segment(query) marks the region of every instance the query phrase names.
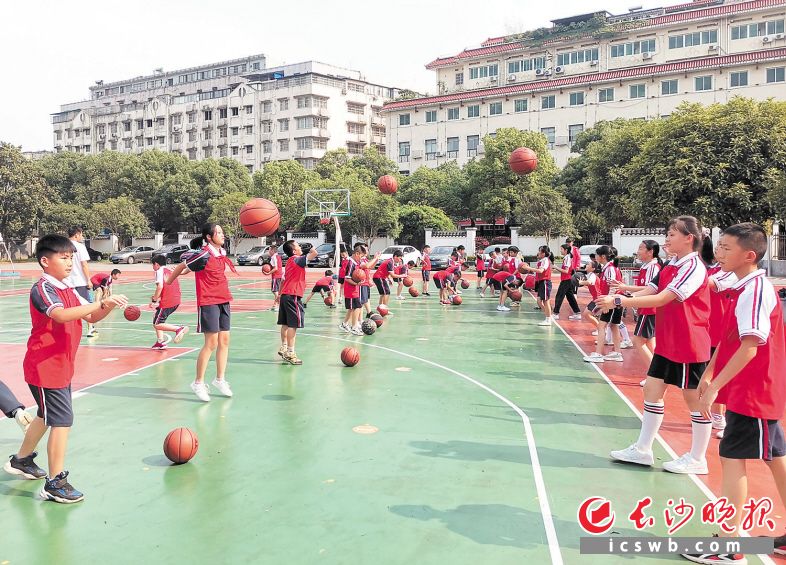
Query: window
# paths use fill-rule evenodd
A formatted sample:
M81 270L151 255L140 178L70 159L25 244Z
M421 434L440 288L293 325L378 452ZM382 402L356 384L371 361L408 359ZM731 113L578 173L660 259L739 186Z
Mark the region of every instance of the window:
M219 131L219 137L222 138L226 138L227 136L227 128L225 127L220 127L218 131Z
M502 102L494 102L489 104L489 115L501 115L502 113Z
M228 117L228 112L227 108L219 108L219 119L224 119Z
M459 149L459 137L447 137L447 158L457 158Z
M252 174L254 169L253 165L249 164L250 165L246 165L247 170L249 174Z
M569 52L559 53L557 55L557 66L563 66L599 60L599 51L596 47L592 49L588 49Z
M205 121L209 121L212 120L212 111L210 110L206 110L208 111L204 111L204 119Z
M410 114L406 113L408 114L400 114L399 117L399 125L402 126L410 125Z
M279 99L279 109L282 111L288 110L289 106L289 101L288 97L283 99Z
M219 148L219 157L226 157L227 155L227 150L226 146L222 146L220 147Z
M131 130L131 122L129 121L125 121L127 122L123 122L123 131L128 132L132 131ZM72 133L69 130L69 137L71 137L70 133Z
M546 68L545 57L537 57L533 58L513 61L508 61L508 73L511 74L529 71Z
M212 154L212 148L208 147L207 147L203 149L203 153L205 158L210 158Z
M248 135L252 135L253 133L253 125L248 125L246 126L245 127L245 133ZM268 123L269 125L269 121L264 123Z
M678 80L675 79L671 80L661 81L661 95L673 95L678 93Z
M272 110L272 102L270 101L266 101L262 102L262 112L265 113L270 113ZM248 106L245 107L248 108ZM248 110L247 113L249 113Z
M748 71L742 71L740 72L732 72L730 75L730 87L742 87L748 85Z
M253 105L245 105L244 107L245 109L245 113L248 114L253 114ZM268 104L270 104L270 102L265 102Z
M104 135L105 133L105 125L101 124L99 125L98 126L98 134L100 135Z
M427 122L428 123L437 121L437 111L435 110L430 110L425 112L426 123Z
M110 133L113 134L117 134L117 124L116 122L112 122L110 125Z
M232 127L231 130L231 134L234 138L235 137L239 135L239 127Z
M447 111L447 119L450 120L455 120L459 119L459 109L458 107L456 108L449 108Z
M698 93L698 91L707 91L712 90L712 76L704 76L700 77L695 77L695 89Z
M203 132L203 139L208 140L210 140L212 137L212 130L208 129L204 129Z
M261 122L262 130L263 133L271 133L272 131L272 123L270 120L266 120ZM253 132L248 129L252 126L246 126L246 133L248 134Z
M669 36L669 49L673 49L696 46L707 44L714 44L718 42L718 30L706 30L708 31L695 32L684 34Z
M272 152L272 145L271 141L262 141L262 152L266 154L268 154Z
M579 106L584 105L585 101L585 92L574 92L570 94L570 106Z
M541 98L541 109L551 109L555 108L555 95L551 95L549 96L545 96Z
M459 86L463 84L464 80L464 76L463 72L461 73L456 73L455 76L455 85Z
M246 154L252 154L253 152L253 145L247 145L245 146Z
M775 68L770 68L766 70L767 83L775 83L784 82L786 79L786 67L779 67Z
M234 157L235 156L239 154L239 147L235 146L234 145L231 149L231 153Z
M131 149L132 147L132 140L129 138L128 138L124 140L124 148L127 149Z
M279 121L278 119L279 125L279 131L283 132L288 131L289 131L289 119L280 119Z
M612 58L634 55L647 52L653 54L656 50L656 39L652 39L611 45L611 50L610 54Z
M470 73L470 79L480 79L490 77L496 77L498 74L498 64L492 64L476 67L470 67L469 71Z
M363 134L365 131L365 124L361 124L352 122L347 122L347 132L350 134Z
M188 123L194 123L196 120L196 112L189 112L188 115Z
M62 139L62 132L63 131L59 130L55 132L56 136L56 140L58 140L58 141Z
M136 123L136 128L139 129L143 129L144 127L144 120L137 120Z
M182 121L182 115L180 114L176 114L172 116L172 124L175 125L181 125Z
M598 90L598 99L599 103L610 102L614 102L614 88L606 88Z
M289 151L289 140L287 139L280 139L282 140L278 140L279 147L279 151L284 152Z
M478 105L472 105L467 107L467 117L470 118L479 117L480 113L480 106Z
M541 128L541 133L546 136L549 149L553 149L555 142L555 127L548 127L546 128Z
M524 112L528 110L528 100L526 99L516 99L514 102L514 111L517 112Z
M477 155L478 148L479 144L479 135L472 135L467 137L467 157L473 157Z
M569 125L569 142L574 143L580 133L584 131L584 124L575 124L573 125Z
M165 143L165 138L164 136L160 136L157 138L159 146L160 145L164 145Z
M147 137L146 140L146 145L148 146L152 146L153 144L153 138L151 137Z
M634 99L639 98L646 98L646 84L640 84L638 85L631 85L629 91L630 89L630 98Z
M232 107L231 110L231 116L235 117L239 115L239 108L237 107Z
M160 117L156 119L156 126L164 126L165 124L165 118L161 117Z
M425 148L426 160L432 160L436 159L437 147L437 143L436 139L425 139Z
M734 40L750 38L773 34L784 33L784 18L777 20L772 20L764 22L734 26L731 28L731 39Z
M410 142L399 142L398 147L399 145L399 162L405 162L409 161L410 155Z
M194 130L190 130L188 133L188 141L191 142L196 141L196 131Z

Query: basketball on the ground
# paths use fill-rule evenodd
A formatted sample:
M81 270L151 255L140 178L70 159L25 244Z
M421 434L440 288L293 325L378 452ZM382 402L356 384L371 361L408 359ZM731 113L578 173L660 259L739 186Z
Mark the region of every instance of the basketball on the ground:
M383 317L378 313L374 311L369 317L370 320L374 321L377 326L377 327L381 327L383 325L384 321Z
M461 296L457 295L453 295L452 300L452 304L455 305L459 305L462 303L462 299Z
M341 355L341 361L345 366L350 367L357 365L360 359L360 354L355 348L347 347L342 350Z
M416 288L412 287L410 287L409 290L409 294L413 297L417 297L421 294L420 293Z
M462 289L467 289L471 286L470 285L469 281L462 279L461 281L461 285Z
M266 275L270 274L272 271L272 266L268 263L267 263L262 266L262 273Z
M520 175L528 174L532 172L536 169L538 162L537 154L532 149L525 147L521 147L514 150L511 154L509 160L509 166L512 171Z
M384 304L380 304L377 308L377 312L383 317L388 315L389 311L388 307Z
M352 280L357 283L360 283L366 280L366 273L363 269L356 268L353 272L352 276Z
M398 185L396 178L391 175L385 175L380 177L377 184L379 190L384 194L389 195L393 194L397 191Z
M523 295L521 291L516 289L512 290L510 290L508 294L512 301L516 302L520 302L522 299Z
M324 304L327 306L332 306L333 304L333 299L331 295L327 295L324 299Z
M280 213L276 205L269 200L262 198L254 198L245 203L241 208L240 213L240 222L245 232L250 235L256 237L262 237L272 235L277 231L280 221Z
M370 319L366 319L361 323L361 328L364 334L369 335L374 334L377 328L376 322Z
M194 457L198 449L199 442L197 436L189 429L182 426L171 431L166 437L164 443L164 453L169 460L176 464L180 464L185 463Z
M407 276L405 277L404 277L402 282L405 287L411 287L414 283L413 279L411 277Z
M141 310L137 306L129 305L124 310L124 317L129 321L135 321L140 318L141 314Z

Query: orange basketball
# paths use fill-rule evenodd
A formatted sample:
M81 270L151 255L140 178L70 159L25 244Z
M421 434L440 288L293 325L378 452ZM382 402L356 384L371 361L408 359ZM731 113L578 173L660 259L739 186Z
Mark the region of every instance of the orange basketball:
M518 271L521 274L525 274L529 272L526 267L530 266L528 264L523 263L519 266Z
M385 175L380 177L377 184L379 190L384 194L389 195L393 194L397 191L398 185L396 178L391 175Z
M404 277L402 282L405 287L411 287L414 283L413 279L411 277L407 276L405 277Z
M417 297L421 294L420 293L416 288L412 287L410 287L409 290L409 294L413 297Z
M462 279L460 284L461 284L462 289L467 289L471 286L470 285L469 281Z
M330 222L330 218L326 218L320 218L319 223L322 225L328 225Z
M459 305L462 303L462 299L461 296L457 295L453 295L452 300L452 304L455 305Z
M167 458L176 464L182 464L192 459L198 450L199 443L196 434L189 429L184 427L180 427L173 430L167 435L164 444L164 452Z
M357 365L360 359L360 354L355 348L347 347L342 350L341 355L341 361L345 366L350 367Z
M383 317L388 315L389 311L388 307L384 304L380 304L377 308L377 312Z
M272 271L272 266L268 263L267 263L262 266L262 273L266 275L270 274Z
M365 270L364 270L357 268L353 271L352 276L352 280L357 283L360 283L366 280L366 274Z
M280 213L276 205L269 200L262 198L254 198L245 203L241 208L240 213L240 221L245 232L250 235L256 237L268 236L273 234L277 231L280 221Z
M513 302L520 302L522 299L523 295L521 291L519 290L514 290L516 289L509 291L509 296Z
M141 314L141 310L137 306L129 305L124 310L124 317L129 321L135 321L140 318Z
M328 306L332 306L333 304L333 300L331 295L329 295L324 298L324 304Z
M521 147L514 150L511 154L509 160L509 165L511 170L520 175L528 174L532 172L536 169L538 162L537 154L531 149L525 147Z

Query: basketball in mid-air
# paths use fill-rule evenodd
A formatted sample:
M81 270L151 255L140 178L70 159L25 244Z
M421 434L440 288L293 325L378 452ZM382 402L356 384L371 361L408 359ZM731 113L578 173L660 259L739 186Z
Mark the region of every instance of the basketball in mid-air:
M128 305L124 310L124 317L129 321L134 321L138 319L141 315L141 310L137 306L133 305Z
M471 286L470 285L469 281L462 279L460 284L461 284L462 289L467 289Z
M409 290L409 294L413 297L417 297L421 294L420 293L416 288L412 287L410 287Z
M262 198L253 198L244 204L240 210L240 221L243 228L246 233L254 237L262 237L274 234L278 229L280 222L280 213L276 205L269 200Z
M526 147L521 147L514 150L511 154L509 160L509 165L511 170L519 175L523 175L531 173L537 168L538 160L537 154L533 150Z
M385 175L380 177L377 184L378 188L383 194L390 195L394 194L397 191L398 185L397 181L395 177L391 175Z
M414 282L412 278L408 276L407 276L405 277L404 277L402 282L405 287L410 287L412 286Z

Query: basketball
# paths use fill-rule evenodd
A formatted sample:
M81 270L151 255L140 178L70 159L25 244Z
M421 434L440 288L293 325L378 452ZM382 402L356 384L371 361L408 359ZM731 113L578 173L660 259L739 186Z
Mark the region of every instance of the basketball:
M529 266L523 263L519 266L518 271L520 274L524 274L528 273L526 266Z
M360 354L355 348L347 347L342 350L341 355L341 361L345 366L350 367L357 365L360 359Z
M514 150L511 154L509 160L509 166L512 171L520 175L528 174L532 172L536 169L538 162L537 154L531 149L525 147L521 147Z
M384 317L388 315L389 311L388 307L384 304L380 304L377 308L377 312L382 316Z
M417 297L421 294L420 293L416 288L412 287L410 287L409 290L409 294L413 297Z
M357 283L360 283L366 280L366 273L364 270L360 269L355 269L353 272L352 276L352 280Z
M520 302L522 299L523 295L521 291L515 289L508 292L510 299L515 302Z
M467 289L471 286L470 285L469 281L461 279L461 285L462 289Z
M245 232L249 235L256 237L260 237L272 235L277 231L280 221L280 213L276 205L269 200L262 198L254 198L245 203L241 208L240 213L240 222Z
M141 314L141 310L137 306L129 305L124 310L124 317L129 321L135 321L140 318Z
M272 266L268 263L267 263L262 266L262 273L266 275L270 274L272 271Z
M322 225L328 225L330 222L330 218L324 217L322 218L320 218L319 223Z
M164 443L164 453L169 460L176 464L180 464L185 463L192 459L198 450L199 443L196 434L189 429L184 427L173 429L166 437Z
M374 321L377 327L381 327L382 326L384 321L382 316L374 311L369 317L370 320Z
M462 299L461 296L457 295L454 295L452 298L452 304L455 305L459 305L462 303Z
M361 323L361 328L364 334L369 335L374 334L377 328L376 322L370 319L366 319Z
M410 287L412 286L414 282L412 278L408 276L407 276L405 277L404 277L402 282L405 287Z
M384 194L389 195L393 194L397 191L398 185L396 178L391 175L385 175L380 177L377 184L379 190Z

